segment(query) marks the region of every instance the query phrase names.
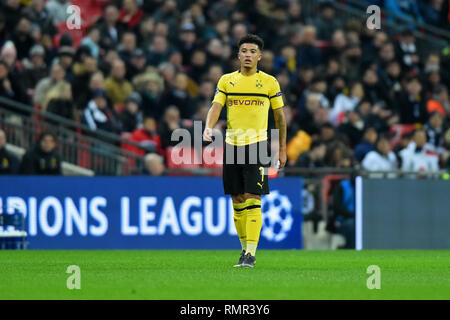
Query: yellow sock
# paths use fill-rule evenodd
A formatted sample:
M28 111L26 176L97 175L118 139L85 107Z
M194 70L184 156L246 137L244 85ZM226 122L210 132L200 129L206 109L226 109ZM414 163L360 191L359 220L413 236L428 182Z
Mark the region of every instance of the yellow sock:
M241 203L233 203L234 211L234 221L235 225L241 244L242 250L247 250L246 231L246 210L243 208L247 207L245 202Z
M246 201L246 216L247 224L246 222L247 245L247 252L250 252L254 257L256 250L259 240L260 233L262 225L261 202L261 200L251 198Z

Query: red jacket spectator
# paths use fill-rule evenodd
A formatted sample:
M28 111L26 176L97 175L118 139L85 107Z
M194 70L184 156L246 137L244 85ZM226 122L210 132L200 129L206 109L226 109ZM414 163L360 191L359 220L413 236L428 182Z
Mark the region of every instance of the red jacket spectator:
M146 117L144 120L142 129L138 129L133 132L130 138L133 141L138 143L143 146L147 146L151 144L155 144L158 154L165 156L165 153L162 147L160 136L156 132L156 121L150 117ZM145 155L145 150L139 149L135 152L142 155Z
M141 20L143 16L143 10L139 8L135 0L130 0L128 1L124 1L124 7L120 10L119 17L120 22L121 22L127 25L129 29L133 29Z

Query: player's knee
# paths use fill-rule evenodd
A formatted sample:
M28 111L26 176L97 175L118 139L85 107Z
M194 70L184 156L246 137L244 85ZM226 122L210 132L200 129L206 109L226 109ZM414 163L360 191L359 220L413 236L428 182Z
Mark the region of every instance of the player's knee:
M246 199L244 195L243 194L239 194L237 195L233 195L231 196L232 198L233 203L241 203L245 202Z
M261 200L261 195L254 194L250 193L246 193L243 195L245 199L244 201L248 199L256 199Z

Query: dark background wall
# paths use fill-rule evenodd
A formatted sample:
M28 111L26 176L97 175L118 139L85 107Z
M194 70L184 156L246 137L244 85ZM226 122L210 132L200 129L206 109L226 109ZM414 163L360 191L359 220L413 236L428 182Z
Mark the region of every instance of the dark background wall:
M450 181L434 180L421 180L405 179L401 180L391 179L364 179L363 184L363 249L450 249Z

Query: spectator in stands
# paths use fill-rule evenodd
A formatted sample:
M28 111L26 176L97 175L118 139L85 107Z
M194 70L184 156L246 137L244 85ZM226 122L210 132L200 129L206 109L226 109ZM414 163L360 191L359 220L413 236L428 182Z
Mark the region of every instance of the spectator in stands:
M361 163L364 169L370 171L387 171L396 170L398 166L396 157L394 153L390 149L390 144L388 138L381 136L376 143L376 148L373 150L368 152L365 156Z
M163 156L165 153L162 147L161 139L157 131L157 124L156 120L152 117L146 116L143 121L143 127L134 131L133 132L130 138L131 140L140 144L144 148L148 150L150 148L154 148L157 153Z
M166 61L170 53L169 44L168 46L167 40L164 36L156 35L153 38L152 42L149 49L148 50L148 64L154 66L159 66L162 62Z
M133 81L134 78L143 72L144 72L147 64L147 59L145 54L143 50L139 48L134 51L134 52L131 57L130 62L131 63L127 66L126 79L129 81Z
M394 104L395 99L398 94L402 89L400 82L401 68L399 63L395 60L388 62L385 68L380 70L380 84L384 93L386 96L386 104L387 109L394 110Z
M6 149L6 137L5 133L1 128L0 131L0 175L13 174L17 174L19 169L19 161L17 157Z
M306 131L310 135L318 132L318 128L316 126L314 122L314 116L317 112L322 107L320 99L320 95L316 93L311 93L306 96L306 102L303 107L299 107L298 118L298 122L302 130Z
M367 127L364 131L363 137L361 142L355 147L354 156L355 154L355 159L359 162L361 162L364 158L370 151L374 150L378 137L378 133L374 127Z
M145 163L144 174L146 174L152 176L161 176L165 174L165 170L166 170L164 163L164 158L161 156L157 154L153 153L150 153L145 156Z
M182 55L182 59L185 65L191 60L191 57L197 46L196 43L197 39L195 25L192 23L184 23L181 28L178 40L177 47L180 51Z
M90 52L92 56L96 59L98 59L100 52L100 48L99 44L100 40L100 31L98 27L96 26L92 26L88 31L86 36L82 39L81 44L81 45L86 46L90 49Z
M341 29L334 29L333 32L330 43L330 45L325 49L324 58L327 62L328 61L333 58L336 62L337 61L341 60L346 48L347 44L347 39L345 35L345 32Z
M359 113L355 110L349 111L345 113L342 123L338 126L336 130L342 137L345 141L347 145L354 149L356 145L360 142L363 134L364 122Z
M150 71L140 75L135 78L133 83L135 87L140 94L142 98L142 103L141 108L144 114L152 117L159 121L162 117L164 110L164 106L161 106L160 102L161 96L164 90L164 82L162 77L158 73L154 71Z
M342 180L334 189L332 194L333 214L328 221L327 230L334 232L340 233L345 237L346 243L344 248L351 249L355 247L355 180L353 176L352 178Z
M194 112L194 108L192 105L192 100L187 90L188 88L188 76L184 73L178 73L175 78L174 84L170 89L161 99L161 103L163 106L174 105L179 109L181 118L186 119L192 118Z
M125 102L125 109L121 112L119 116L122 126L123 132L132 132L138 128L142 123L142 112L140 111L140 107L142 103L142 99L139 93L133 91L127 98Z
M431 98L431 99L428 100L427 105L427 109L428 113L432 113L436 111L438 112L444 117L450 116L450 102L448 93L448 89L443 85L439 85L435 90Z
M443 123L444 119L442 115L437 111L430 114L429 121L425 124L424 129L427 134L429 144L434 147L434 151L440 155L445 151L444 144L444 128Z
M436 89L441 83L441 75L439 66L432 65L424 68L424 77L423 81L424 85L423 96L426 97L430 97Z
M25 58L23 61L23 70L22 72L23 82L29 96L32 96L35 88L39 80L48 76L48 71L47 67L45 63L45 51L42 45L34 45L31 49L29 55L29 59Z
M33 24L37 24L43 32L47 32L51 34L56 34L56 29L49 15L47 8L45 8L45 0L32 0L30 6L24 7L22 11L23 15Z
M108 3L104 9L103 19L99 21L100 39L100 46L103 48L114 48L118 46L119 42L122 37L123 29L124 29L121 23L119 23L119 11L117 7L112 3Z
M14 30L14 29L21 17L21 11L23 7L22 6L19 0L4 0L6 1L2 1L2 9L5 19L5 24L6 30Z
M378 54L378 63L381 68L385 68L388 63L398 60L397 59L393 42L389 41L388 41L383 44L382 44Z
M96 90L93 94L92 98L89 102L83 113L83 122L87 124L92 131L101 130L111 133L120 133L121 131L120 125L113 110L108 106L107 99L107 93L103 90Z
M400 60L402 65L402 69L406 72L413 70L418 70L419 65L420 61L420 58L418 54L418 49L415 42L415 38L411 29L406 27L402 32L399 40L396 45L396 51L397 51L396 55Z
M125 31L122 36L120 45L118 47L118 52L120 57L124 62L127 67L130 63L131 58L137 48L137 41L136 34L130 31Z
M89 90L89 83L92 76L98 69L97 60L88 53L82 55L81 61L74 64L73 69L74 75L73 79L71 83L76 105L80 107L85 107L81 105L82 101L80 101L86 94Z
M54 63L51 67L50 76L42 79L38 83L36 87L33 99L35 104L41 106L45 111L46 105L45 106L46 96L50 89L60 82L64 82L65 72L62 66L58 63Z
M385 105L389 102L388 100L387 93L381 85L377 73L372 69L367 69L363 74L363 83L364 97L373 104L378 103Z
M58 61L65 71L65 78L68 82L72 82L73 80L74 75L72 70L74 59L75 52L73 48L69 46L61 46L58 51Z
M180 142L178 141L172 141L171 138L172 134L175 130L183 127L181 121L180 112L176 106L170 105L165 111L164 116L158 130L161 140L162 147L165 151L165 149L170 146L174 146Z
M205 51L201 50L197 50L195 51L194 51L191 57L190 66L188 70L188 74L190 78L194 80L195 82L200 83L202 76L207 70L207 60ZM262 60L263 62L264 58L264 56Z
M334 31L340 28L341 24L336 14L332 1L326 0L328 1L320 1L318 5L319 12L320 12L317 16L313 21L313 25L316 27L317 31L318 39L326 41L329 41Z
M17 60L17 50L14 43L10 40L7 40L3 45L1 48L0 57L0 59L4 61L7 64L10 74L17 75L18 73L18 67L20 67L20 61Z
M403 149L400 153L402 160L402 170L407 171L414 171L418 172L423 171L439 171L439 165L438 163L439 159L437 154L434 150L433 146L427 143L427 136L425 130L416 130L413 137L413 141L409 144L407 148Z
M53 23L57 24L61 23L66 22L69 16L69 13L68 8L72 5L70 1L68 0L49 0L46 4L46 9Z
M25 103L27 100L26 96L17 80L11 76L9 72L7 63L0 59L0 96L10 99Z
M124 0L123 3L123 7L120 11L119 16L119 20L126 25L128 29L133 29L141 20L143 16L143 11L138 5L137 0Z
M313 25L308 25L303 28L301 39L301 43L297 51L297 66L303 66L307 65L312 66L318 66L321 62L321 54L320 50L316 46L316 29Z
M319 140L317 140L312 142L311 146L309 151L302 152L298 158L295 164L296 167L307 168L316 168L325 166L324 161L325 156L326 152L326 145Z
M138 36L138 47L141 48L148 48L150 45L155 29L155 19L151 16L145 16L140 24L140 26Z
M330 120L333 124L337 125L342 121L344 113L347 111L353 111L364 96L364 90L362 84L359 82L354 82L350 87L350 91L349 95L342 93L338 94L334 102L332 110L330 112Z
M417 123L424 124L427 120L427 112L424 99L421 96L422 85L418 77L414 76L410 76L405 80L406 86L401 92L397 102L399 115L401 124L412 124Z
M27 175L62 175L61 157L57 150L57 140L55 135L49 131L45 131L40 134L37 144L25 153L20 164L20 173Z
M34 40L31 35L31 23L27 18L23 17L19 21L14 32L11 37L11 39L15 46L17 50L17 57L20 61L27 56L31 49L34 44Z
M50 89L46 97L47 112L51 113L69 120L74 120L75 118L74 107L71 86L68 82L60 82Z
M126 70L125 65L123 61L118 59L113 62L110 76L105 80L105 89L112 101L114 105L123 105L127 97L132 93L133 89L132 84L125 79Z
M360 43L358 39L350 41L348 41L348 44L340 61L341 65L342 65L342 69L346 76L346 79L350 82L355 82L360 81L360 73L362 62L362 51Z

